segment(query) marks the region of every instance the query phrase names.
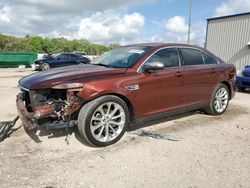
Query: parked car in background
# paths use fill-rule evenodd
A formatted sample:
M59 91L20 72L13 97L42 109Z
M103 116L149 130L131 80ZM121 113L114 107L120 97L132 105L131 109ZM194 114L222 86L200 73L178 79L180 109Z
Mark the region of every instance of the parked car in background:
M59 128L77 125L79 132L89 144L97 146L106 146L117 142L123 135L126 130L131 126L136 126L137 123L164 116L197 109L203 109L208 113L214 115L219 115L224 113L235 92L236 70L234 66L226 63L205 49L196 46L177 44L145 44L131 45L118 48L108 52L101 56L89 65L77 66L72 66L65 68L61 68L33 74L24 78L19 81L19 87L21 91L16 100L18 110L20 118L27 129L36 129L40 126L46 126L50 128Z
M79 52L75 51L72 53L81 55L85 57L87 56L87 53L85 52Z
M32 65L33 70L47 70L52 68L68 66L72 65L83 64L88 64L90 61L91 60L79 54L67 53L58 53L60 54L55 54L51 56L49 56L45 58L36 60Z
M76 52L76 51L72 53L77 54L78 54L83 56L89 59L91 60L89 61L92 61L97 58L98 58L98 55L87 55L87 53L85 52Z
M245 88L250 88L250 65L249 65L247 66L246 66L244 70L240 72L237 76L237 80L236 84L239 91L244 91L247 89Z

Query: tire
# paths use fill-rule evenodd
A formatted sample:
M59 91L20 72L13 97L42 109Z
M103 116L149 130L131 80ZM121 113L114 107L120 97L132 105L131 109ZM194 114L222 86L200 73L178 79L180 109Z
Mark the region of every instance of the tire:
M129 112L128 108L126 104L123 100L118 97L111 95L106 95L108 96L103 96L89 102L82 107L78 115L78 127L79 131L83 138L87 143L88 145L100 147L107 146L116 143L124 134L127 129L129 121Z
M228 106L229 100L229 91L226 85L222 84L219 84L215 89L213 93L213 95L209 105L205 110L208 114L215 115L219 115L223 114L226 110Z
M243 92L247 89L243 87L238 87L238 91Z
M47 63L43 63L41 67L42 71L45 71L50 69L50 65Z

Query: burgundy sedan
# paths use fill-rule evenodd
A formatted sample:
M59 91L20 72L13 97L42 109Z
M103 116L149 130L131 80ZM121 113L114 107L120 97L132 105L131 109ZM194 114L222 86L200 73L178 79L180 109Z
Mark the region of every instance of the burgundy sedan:
M126 46L115 49L101 56L91 64L79 66L72 66L50 70L33 74L24 78L19 81L19 85L21 92L17 97L17 106L20 117L25 127L29 129L35 130L41 126L46 126L49 128L59 128L77 126L81 134L86 142L92 145L99 146L106 146L117 142L123 135L129 126L136 126L137 122L141 122L167 115L197 109L203 109L208 113L214 115L219 115L224 113L230 101L235 93L235 86L236 72L234 66L226 63L205 49L195 46L180 44L170 44L158 43L156 44L139 44Z

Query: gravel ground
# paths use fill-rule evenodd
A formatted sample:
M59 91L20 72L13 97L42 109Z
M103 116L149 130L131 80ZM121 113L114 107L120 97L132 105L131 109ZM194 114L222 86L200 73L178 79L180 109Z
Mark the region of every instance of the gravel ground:
M230 103L229 107L224 115L215 117L195 112L191 112L173 117L169 119L163 119L145 124L143 129L168 134L173 134L177 133L184 138L179 141L172 141L138 136L127 132L117 144L104 148L92 148L84 145L77 130L73 128L69 131L69 135L63 130L52 131L40 130L36 136L26 133L22 127L19 120L14 128L18 128L10 137L0 144L0 187L98 187L184 187L188 188L209 187L250 187L250 92L246 93L237 93ZM18 92L17 81L23 76L33 72L28 69L23 70L15 69L0 69L0 102L1 106L0 121L12 119L16 115L15 96Z

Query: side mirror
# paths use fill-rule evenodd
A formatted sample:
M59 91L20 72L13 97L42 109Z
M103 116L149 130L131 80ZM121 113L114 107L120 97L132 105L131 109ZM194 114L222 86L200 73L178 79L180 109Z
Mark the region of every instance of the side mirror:
M148 62L150 63L146 63L143 67L143 71L149 71L160 70L164 69L164 64L160 62Z

